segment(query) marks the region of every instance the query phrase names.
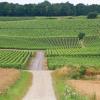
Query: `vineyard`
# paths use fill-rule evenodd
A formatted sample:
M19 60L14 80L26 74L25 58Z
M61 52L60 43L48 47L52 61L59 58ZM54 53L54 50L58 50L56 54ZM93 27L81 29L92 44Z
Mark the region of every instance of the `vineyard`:
M43 85L44 85L48 85L45 87L51 90L47 87L49 86L47 82L49 78L51 83L51 78L49 77L47 76L52 74L48 72L50 71L44 71L44 69L53 70L55 78L53 80L55 83L54 89L58 88L56 92L60 95L58 96L64 97L66 92L66 96L67 98L68 94L71 96L69 92L74 93L71 89L67 94L67 90L66 90L69 86L66 89L66 79L72 78L71 76L75 77L74 76L78 79L83 78L82 75L85 76L84 72L86 72L92 75L91 72L93 68L93 74L97 74L96 70L100 75L100 72L97 70L100 69L100 18L96 19L87 19L84 17L72 17L71 19L67 17L14 17L0 17L0 67L3 68L14 68L23 70L30 69L31 74L29 76L27 72L28 71L21 71L22 75L19 81L22 81L20 85L18 82L19 87L18 90L23 89L28 86L25 85L31 84L31 82L34 88L32 81L30 80L34 79L35 84L35 92L32 87L32 95L32 96L36 93L41 89L46 86L41 87L42 85L40 84L42 79L43 79ZM14 100L14 99L17 95L16 89L17 89L15 84L15 91L11 87L11 92L6 95L10 95L12 99L9 98L9 100ZM78 37L80 33L85 34L82 40ZM4 100L9 97L4 95L0 95L2 100ZM77 100L76 96L79 98L78 94L74 95L76 99L69 99L72 100ZM43 69L43 74L39 71ZM40 89L36 89L39 84ZM70 74L68 78L66 74ZM34 77L32 78L31 75L32 73ZM12 96L12 95L14 91L15 95ZM86 78L91 78L92 80L91 76ZM63 100L68 100L64 98ZM32 56L35 55L35 58ZM17 92L20 94L20 91ZM58 74L57 76L57 72L58 70ZM39 92L39 94L41 93L43 92ZM45 96L44 93L43 96ZM45 53L45 58L44 56ZM56 78L56 83L55 81ZM63 99L58 99L61 100Z
M23 20L26 19L21 17L20 16L19 21L17 17L11 19L10 17L6 18L8 21L4 21L2 19L4 18L0 17L0 18L2 21L0 21L0 48L10 48L27 49L41 49L58 48L68 48L79 47L78 37L77 39L77 37L80 32L82 32L86 33L86 42L90 42L85 44L89 45L88 44L90 45L95 42L94 41L96 37L96 36L100 36L100 19L88 20L84 18L73 17L73 19L69 19L66 17L61 17L63 18L58 17L52 18L51 19L46 17L41 18L37 17L33 18L32 17L28 18L29 17L25 18L29 20ZM5 20L5 18L3 19Z
M45 50L46 54L45 52L48 61L48 65L49 69L55 69L62 66L69 65L77 65L82 66L80 65L89 66L100 66L99 60L100 56L100 46L99 48L100 42L100 21L99 17L98 19L91 20L93 19L89 19L78 17L74 17L71 19L70 19L66 17L57 17L53 18L45 17L39 18L41 17L25 17L19 17L21 18L16 17L12 17L12 19L9 17L5 17L7 18L0 17L0 48L3 49L13 49L32 50ZM15 67L19 68L19 67L23 68L26 64L29 58L30 58L31 52L27 51L1 51L0 49L0 65L4 67ZM84 39L84 44L85 48L81 48L81 46L79 40L78 35L81 31L82 32L86 34L85 38Z
M94 37L90 38L89 37L87 38L86 39L84 43L85 44L85 48L81 48L78 43L80 42L77 42L78 45L76 47L69 45L69 48L64 47L60 48L55 48L46 50L46 54L47 56L49 69L54 69L64 66L69 66L67 65L74 66L87 66L99 68L100 64L100 46L99 48L100 43L100 39L98 37L92 38ZM73 43L76 43L74 40Z
M79 48L80 46L79 42L78 37L41 37L41 38L39 37L35 38L31 37L33 38L25 37L10 37L0 36L0 48L10 48L15 49L13 48L22 49L28 49L30 50L35 49L39 50L37 49L44 49L42 50L57 48ZM96 46L97 44L97 47L99 43L100 45L99 38L96 36L87 36L85 39L85 45L90 47L91 46Z
M24 17L23 20L7 21L0 21L0 36L15 36L32 37L45 37L43 36L47 37L56 36L54 37L59 36L65 36L69 37L78 36L76 35L80 32L84 32L88 35L94 35L98 34L99 30L100 32L99 26L100 28L100 19L96 19L92 20L93 19L88 20L84 18L85 19L80 19L77 17L78 18L68 19L66 17L64 18L57 18L53 19L45 18L37 18L30 20L24 20Z
M4 67L11 68L11 67L21 69L25 69L26 66L31 55L31 52L25 51L13 51L9 50L11 51L7 50L0 50L0 67Z

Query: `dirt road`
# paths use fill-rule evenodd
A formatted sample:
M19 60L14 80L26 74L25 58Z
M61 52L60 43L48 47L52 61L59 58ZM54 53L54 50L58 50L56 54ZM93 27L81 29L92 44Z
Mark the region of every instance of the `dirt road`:
M23 99L24 100L56 100L55 94L53 89L52 82L51 72L49 71L43 70L43 64L44 56L44 52L40 51L38 51L36 55L36 58L33 60L32 61L30 67L31 70L30 71L33 75L32 85L27 93Z
M31 59L31 62L29 68L31 70L39 70L37 71L42 70L43 70L44 65L43 67L44 57L44 52L43 51L39 51L36 53L36 57Z

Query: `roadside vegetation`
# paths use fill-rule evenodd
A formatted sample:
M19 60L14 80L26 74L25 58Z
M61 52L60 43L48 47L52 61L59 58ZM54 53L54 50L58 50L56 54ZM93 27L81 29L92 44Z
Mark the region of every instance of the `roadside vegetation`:
M23 71L21 71L21 73L20 77L15 83L14 85L13 83L13 85L8 88L10 89L5 90L7 91L1 94L0 95L0 100L22 100L23 96L25 95L28 90L30 85L31 85L32 80L32 76L31 73Z
M57 70L52 73L53 81L53 83L55 91L56 97L57 95L57 100L89 100L88 96L82 95L73 88L68 84L66 84L67 78L66 76L68 71L67 72L66 68L58 70Z
M93 68L88 68L87 66L87 68L83 66L84 67L80 66L82 67L69 66L71 67L64 67L60 69L55 70L52 74L53 79L53 83L56 95L58 100L99 100L100 94L98 92L100 91L96 90L99 88L99 84L98 83L100 82L98 78L97 79L97 75L100 75L100 70ZM88 91L91 89L91 92ZM95 88L94 90L93 85ZM98 88L96 87L95 86L98 86ZM86 85L91 85L89 86Z

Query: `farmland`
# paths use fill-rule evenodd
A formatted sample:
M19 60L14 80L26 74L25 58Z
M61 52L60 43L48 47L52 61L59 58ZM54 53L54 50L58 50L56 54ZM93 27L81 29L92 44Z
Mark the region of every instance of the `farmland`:
M86 33L86 36L98 36L99 34L100 28L99 30L100 24L100 19L88 20L85 18L81 18L73 17L73 19L69 19L65 17L60 18L60 17L51 18L53 19L42 17L44 18L35 17L37 18L35 18L31 20L24 20L6 21L0 21L0 47L3 48L9 48L34 49L45 49L57 47L70 47L70 44L74 43L71 47L76 46L74 47L78 46L77 37L77 35L80 33L78 32L82 32ZM10 42L7 42L8 41Z
M31 55L31 52L23 51L15 51L11 50L13 51L9 50L11 51L7 50L0 50L0 65L1 67L5 67L12 68L10 67L17 68L21 69L19 68L24 69L25 69L25 65L26 66L29 59Z
M13 21L1 21L0 24L0 35L9 36L21 36L25 37L23 36L30 37L42 37L47 36L45 37L56 36L78 36L76 35L80 32L84 32L88 34L86 35L94 35L98 34L99 29L100 25L99 26L100 20L100 19L92 20L74 18L73 19L59 18L52 19L42 18L36 18L32 20Z
M45 52L48 62L49 69L53 69L66 65L75 65L96 66L100 66L99 60L100 56L100 46L99 48L100 42L100 19L87 19L84 17L36 17L25 17L27 18L19 17L12 17L12 21L10 16L5 18L1 17L0 26L0 48L3 49L13 49L32 50L45 50ZM0 58L1 66L5 66L7 67L11 66L19 68L23 68L23 66L25 66L27 62L30 57L31 53L30 52L6 51L1 51L0 49L0 53L1 57L2 55L4 56ZM85 48L81 48L81 46L79 42L78 35L81 31L82 32L86 34L84 41ZM11 52L11 56L10 54Z
M47 64L49 70L55 70L64 66L71 67L72 67L72 71L74 71L74 68L76 72L72 73L71 72L71 76L80 78L79 77L81 76L80 72L85 68L93 68L97 70L95 71L99 70L100 64L100 19L87 19L84 17L72 17L71 19L67 17L56 17L52 18L46 17L39 17L31 18L33 17L27 18L19 17L12 17L14 18L7 17L5 18L1 17L0 20L0 67L5 68L11 68L24 69L29 69L28 67L30 63L32 57L32 59L34 59L33 55L37 53L34 52L38 50L43 50L44 53L45 51L45 58L47 59L46 66ZM28 83L28 81L31 82L30 75L27 73L22 71L23 75L22 73L21 79L17 84L17 86L15 83L14 89L10 88L7 95L0 95L0 99L4 99L8 97L12 100L16 97L16 92L14 92L14 96L11 96L12 92L16 90L16 87L19 87L17 91L20 91L20 86L23 84L28 87L30 83ZM64 93L65 87L67 86L68 91L70 87L64 84L67 79L63 79L66 77L61 77L61 78L53 76L54 82L55 91L61 99L59 100L63 100L64 97L65 96L61 94ZM84 42L83 40L84 47L81 46L80 41L78 36L80 32L85 33ZM82 98L80 94L74 96L80 100L83 99L83 100L87 100L88 97L82 96ZM74 100L74 98L73 94L72 96L67 96L67 98ZM71 89L70 93L74 94L73 89ZM26 91L23 86L21 90L22 91ZM79 72L77 72L77 67L78 69L79 67ZM20 98L24 94L21 94ZM58 82L58 84L55 83Z
M100 64L99 62L100 58L100 49L99 44L100 46L100 42L99 38L97 38L94 40L91 39L90 41L89 38L86 40L85 41L85 48L80 48L79 43L76 47L69 45L69 47L67 48L63 48L65 47L61 48L49 49L46 51L48 62L49 69L54 69L58 68L62 66L72 65L79 66L91 66L89 67L93 66L99 68ZM75 43L74 41L73 43Z
M20 77L20 72L18 70L12 69L1 69L0 67L0 95L8 89L8 87L12 86Z
M13 69L1 69L0 67L0 100L22 100L22 98L27 91L29 87L31 84L32 77L31 73L22 71L21 73L19 70Z

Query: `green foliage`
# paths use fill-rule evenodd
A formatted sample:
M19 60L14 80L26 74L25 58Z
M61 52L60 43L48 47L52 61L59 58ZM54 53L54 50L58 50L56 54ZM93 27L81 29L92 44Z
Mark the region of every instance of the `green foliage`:
M95 12L90 12L87 17L89 19L93 19L97 18L98 14Z
M87 68L84 66L80 66L80 68L79 72L81 77L85 75L86 71Z
M1 10L0 11L0 16L73 16L77 15L78 16L83 15L87 15L88 13L88 12L92 11L96 11L100 13L100 9L99 5L85 5L81 3L76 5L74 5L68 2L64 3L51 4L51 3L46 0L44 2L37 4L27 4L23 5L19 4L15 4L11 3L3 2L0 3L0 9L3 9Z
M68 73L68 77L74 79L78 79L83 78L86 72L87 67L83 66L77 67L74 66L70 69L72 70Z
M79 33L78 38L80 39L78 40L83 40L85 36L85 33Z

